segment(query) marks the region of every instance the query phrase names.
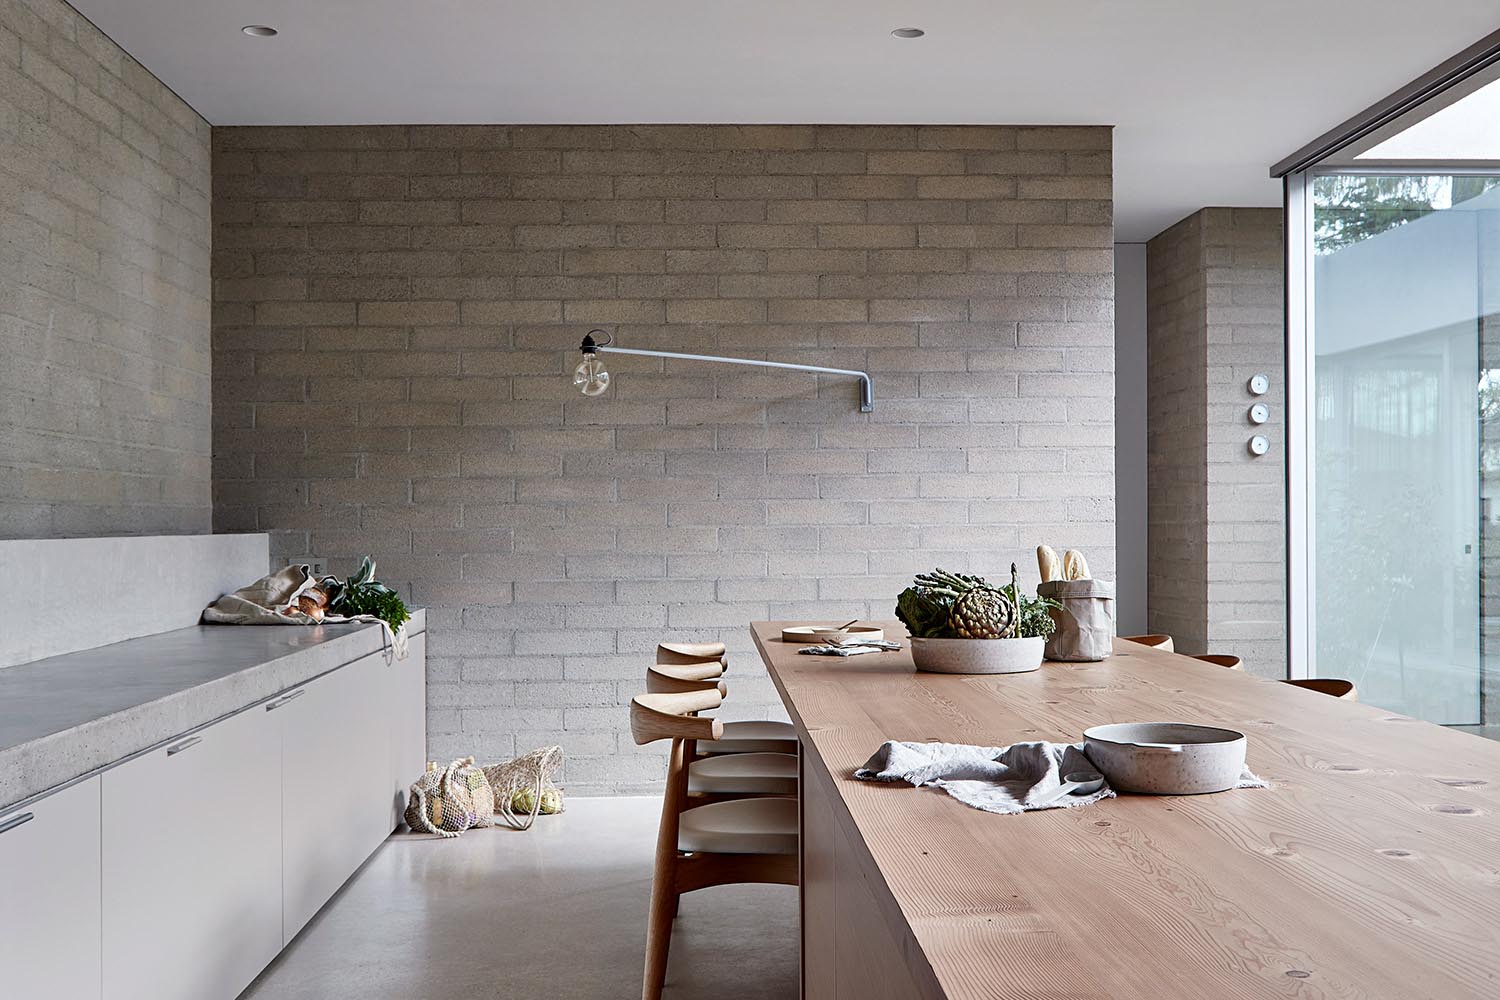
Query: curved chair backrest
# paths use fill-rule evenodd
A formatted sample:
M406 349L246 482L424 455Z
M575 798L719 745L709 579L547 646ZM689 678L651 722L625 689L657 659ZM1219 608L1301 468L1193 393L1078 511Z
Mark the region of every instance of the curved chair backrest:
M717 689L674 693L648 693L635 696L630 703L630 721L632 736L638 746L664 739L683 740L716 740L723 737L723 724L719 719L698 716L692 713L718 708L722 704L723 696Z
M1158 649L1165 652L1174 652L1173 641L1171 635L1161 634L1151 634L1147 635L1125 636L1119 638Z
M705 664L673 665L660 664L648 666L646 676L647 692L652 693L676 693L690 691L717 690L721 697L727 696L727 687L721 678L722 670L717 661Z
M1303 688L1334 697L1347 700L1357 701L1357 691L1355 683L1346 679L1330 678L1305 679L1288 680L1283 682L1294 686Z
M710 662L718 662L727 670L727 655L725 643L701 643L663 642L657 646L656 663L661 664L692 664Z
M1193 656L1193 658L1233 670L1239 670L1243 668L1241 658L1232 655L1214 654L1202 654Z

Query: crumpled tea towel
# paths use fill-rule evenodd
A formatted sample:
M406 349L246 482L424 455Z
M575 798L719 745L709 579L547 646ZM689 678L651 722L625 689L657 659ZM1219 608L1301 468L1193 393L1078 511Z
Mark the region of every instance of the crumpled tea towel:
M232 593L221 596L204 610L201 621L206 624L251 625L305 625L351 623L372 623L381 625L385 642L389 643L397 659L406 659L408 655L408 639L405 626L394 632L386 622L372 615L345 616L328 614L318 620L299 610L298 599L303 593L320 584L307 565L290 565L272 573Z
M1078 745L1043 742L1023 742L1004 747L987 747L936 742L928 743L886 741L854 775L857 779L892 782L904 781L918 787L933 785L966 805L985 811L1008 814L1043 808L1063 808L1088 804L1116 794L1107 784L1095 793L1055 798L1067 773L1096 770Z
M1117 795L1107 783L1094 793L1056 797L1066 774L1078 771L1098 772L1083 752L1083 744L1024 742L998 748L936 742L924 743L886 741L854 775L858 779L891 782L905 781L916 787L930 785L939 788L962 803L983 811L1010 814L1037 809L1077 807ZM1267 783L1246 769L1237 787L1266 787Z

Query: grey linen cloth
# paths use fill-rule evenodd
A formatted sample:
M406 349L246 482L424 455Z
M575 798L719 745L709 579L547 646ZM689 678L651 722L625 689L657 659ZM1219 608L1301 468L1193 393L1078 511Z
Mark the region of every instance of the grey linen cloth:
M857 779L909 783L914 786L936 786L966 805L989 812L1009 814L1035 809L1075 807L1116 795L1107 783L1093 794L1056 796L1066 774L1079 771L1096 772L1080 745L1027 741L1004 747L987 747L936 742L928 743L886 741L854 775Z
M906 782L917 787L932 785L972 808L1008 815L1036 809L1067 808L1090 804L1117 795L1107 782L1095 793L1057 796L1066 774L1082 771L1098 773L1083 751L1083 744L1063 744L1044 742L1023 742L1004 747L987 747L936 742L923 743L886 741L854 775L857 779L890 782ZM1236 788L1268 787L1268 783L1245 768Z

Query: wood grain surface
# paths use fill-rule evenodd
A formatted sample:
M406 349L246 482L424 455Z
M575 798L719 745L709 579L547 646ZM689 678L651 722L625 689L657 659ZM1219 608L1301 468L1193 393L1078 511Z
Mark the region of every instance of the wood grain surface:
M802 656L778 637L786 622L757 622L751 632L803 741L804 816L834 823L842 837L815 836L816 849L840 854L803 859L818 872L856 867L867 895L857 913L837 908L837 886L806 900L809 950L860 930L875 913L890 933L879 944L902 955L916 996L1064 1000L1235 1000L1270 997L1462 1000L1500 997L1500 744L1391 713L1121 640L1102 663L1048 663L1035 673L994 676L916 674L907 651L839 658ZM937 791L855 781L850 774L886 739L1001 745L1024 740L1078 741L1089 725L1170 720L1225 726L1248 734L1248 764L1273 787L1185 797L1124 796L1085 807L1003 816L974 811ZM806 997L858 995L835 986L838 972L805 955ZM893 621L887 635L905 636Z

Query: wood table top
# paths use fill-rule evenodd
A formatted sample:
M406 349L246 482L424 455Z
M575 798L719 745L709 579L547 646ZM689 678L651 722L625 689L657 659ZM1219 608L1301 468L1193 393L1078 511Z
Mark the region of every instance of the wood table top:
M780 629L800 622L755 622L753 637L804 743L804 766L825 769L838 793L837 820L869 854L858 860L891 925L908 928L906 961L936 996L1065 1000L1233 1000L1271 997L1459 1000L1500 997L1500 743L1117 639L1114 656L1100 663L1048 663L1034 673L991 676L916 673L908 650L840 658L797 655L798 644L780 642ZM1126 795L1081 807L1000 816L973 810L933 789L855 781L850 774L887 739L997 745L1036 740L1078 742L1089 725L1131 721L1177 721L1224 726L1247 733L1249 767L1273 786L1181 798ZM883 621L889 638L906 639L901 624Z

